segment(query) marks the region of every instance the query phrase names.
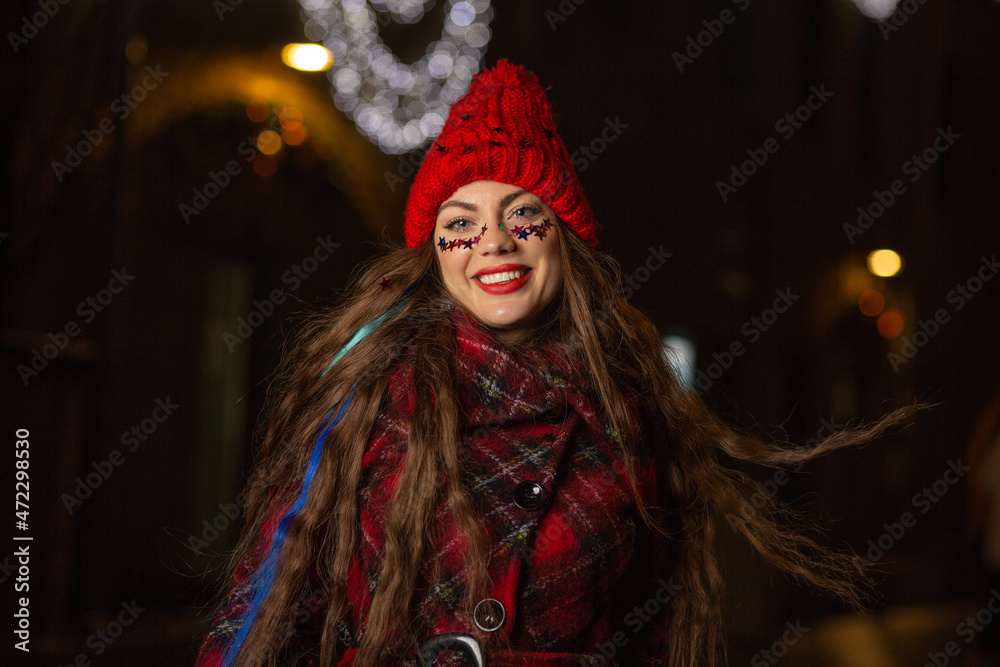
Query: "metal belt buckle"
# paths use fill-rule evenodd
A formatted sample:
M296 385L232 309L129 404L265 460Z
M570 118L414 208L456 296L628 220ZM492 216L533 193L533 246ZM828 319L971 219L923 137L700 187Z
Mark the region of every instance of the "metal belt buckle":
M434 636L425 641L418 651L421 667L431 667L441 650L457 650L463 652L475 662L476 667L485 667L485 662L481 647L476 639L470 635L459 633L442 633Z

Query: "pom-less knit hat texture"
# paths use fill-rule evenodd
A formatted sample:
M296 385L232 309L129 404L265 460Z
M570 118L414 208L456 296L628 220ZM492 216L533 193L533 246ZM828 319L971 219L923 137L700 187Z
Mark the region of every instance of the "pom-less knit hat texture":
M424 159L410 190L406 208L404 230L407 247L414 248L425 242L433 234L439 206L460 187L476 180L490 180L518 186L538 196L555 212L559 219L591 248L597 247L596 224L564 144L556 132L551 108L536 75L501 59L495 67L477 75L468 92L452 106L443 129Z

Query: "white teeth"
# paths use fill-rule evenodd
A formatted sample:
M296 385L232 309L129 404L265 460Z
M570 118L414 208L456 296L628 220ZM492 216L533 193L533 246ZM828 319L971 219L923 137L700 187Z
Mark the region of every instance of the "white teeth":
M517 271L500 272L485 274L478 276L479 281L484 284L497 284L507 282L521 277L527 272L524 270L519 270Z

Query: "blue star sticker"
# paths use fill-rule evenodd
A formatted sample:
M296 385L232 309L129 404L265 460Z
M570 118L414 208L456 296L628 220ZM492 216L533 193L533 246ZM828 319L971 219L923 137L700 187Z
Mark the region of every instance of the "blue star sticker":
M442 252L445 248L446 244L444 237L439 237L439 242L436 244L441 248Z

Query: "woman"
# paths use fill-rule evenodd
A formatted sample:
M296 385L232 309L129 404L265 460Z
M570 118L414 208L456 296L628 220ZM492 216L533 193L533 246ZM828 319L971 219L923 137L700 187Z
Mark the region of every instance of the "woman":
M909 414L899 410L866 429L846 429L809 450L783 448L738 434L712 416L700 399L680 386L661 356L661 343L654 325L617 294L618 265L596 248L596 225L536 76L504 61L478 77L458 103L416 177L406 206L406 249L392 249L365 268L343 306L308 325L275 391L263 452L250 485L249 524L233 561L235 585L203 644L198 665L260 664L721 665L721 578L712 547L721 512L740 518L735 524L767 560L800 579L857 604L860 598L853 561L784 526L788 511L763 493L764 508L748 512L756 485L718 462L723 456L777 467L794 464L870 438Z

